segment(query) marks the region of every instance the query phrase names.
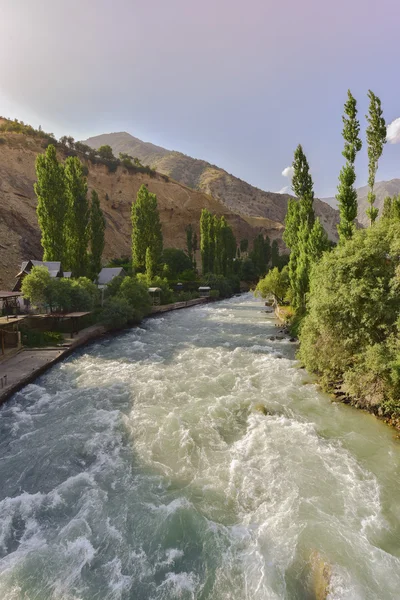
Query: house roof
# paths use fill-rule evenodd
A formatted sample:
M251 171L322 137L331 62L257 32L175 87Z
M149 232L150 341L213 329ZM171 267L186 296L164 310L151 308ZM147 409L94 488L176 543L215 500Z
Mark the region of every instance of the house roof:
M209 291L212 289L208 286L200 286L198 289L198 291Z
M150 293L161 292L161 288L157 287L151 287L149 288L148 289L148 290Z
M31 260L22 262L20 271L16 277L20 277L24 273L30 273L29 265L32 265L32 267L37 267L39 266L47 268L49 272L51 277L57 277L61 270L61 261L44 261Z
M72 272L70 271L64 271L63 274L64 278L71 278Z
M98 282L97 280L98 285L107 285L114 277L121 276L125 276L126 274L123 268L122 267L110 268L104 267L100 272L98 276Z
M4 291L0 291L0 299L2 299L18 297L22 296L22 292Z

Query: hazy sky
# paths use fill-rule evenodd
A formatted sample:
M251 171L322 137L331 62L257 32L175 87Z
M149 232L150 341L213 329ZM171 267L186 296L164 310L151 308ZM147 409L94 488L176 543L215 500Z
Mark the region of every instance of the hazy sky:
M263 189L277 191L290 183L281 173L292 161L293 150L299 142L303 144L311 166L316 193L321 196L334 195L342 161L341 115L348 87L357 98L364 136L367 103L366 94L369 87L381 98L387 124L400 117L400 0L151 0L0 0L0 115L18 118L61 136L66 133L78 139L106 132L127 131L137 137L211 162ZM386 144L377 179L400 177L400 148L399 144ZM357 160L358 186L366 183L367 159L364 150ZM400 124L398 120L393 136L400 142Z

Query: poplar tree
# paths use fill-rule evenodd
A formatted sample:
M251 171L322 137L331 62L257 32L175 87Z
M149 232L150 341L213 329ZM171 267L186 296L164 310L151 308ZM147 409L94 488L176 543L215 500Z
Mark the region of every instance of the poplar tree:
M378 167L378 163L383 151L383 147L386 142L386 125L381 106L381 100L369 89L368 96L370 101L368 115L366 115L368 126L366 131L368 147L368 158L369 162L368 169L369 174L368 179L369 192L368 193L368 199L369 207L366 212L370 220L371 227L376 219L378 214L378 210L374 205L376 197L374 192L375 178Z
M101 261L105 243L105 231L106 223L104 215L101 209L98 195L96 191L92 190L91 196L90 219L90 233L89 237L90 245L90 264L92 276L96 277L99 273L101 269Z
M309 171L309 165L301 145L299 144L294 153L294 160L292 165L294 170L292 181L292 188L300 203L300 217L301 221L307 221L309 228L311 229L315 219L313 204L314 197L312 177Z
M58 162L54 145L49 145L44 154L38 155L36 161L36 171L37 181L34 185L34 189L38 200L37 211L38 222L41 232L41 243L43 250L43 261L63 261L65 249L64 224L67 208L65 191L64 170L63 165Z
M89 205L87 197L87 185L86 178L83 174L82 162L76 157L68 157L65 162L65 177L67 204L68 206L65 225L66 255L68 265L74 277L80 277L87 274L88 262L88 257L87 250L89 238Z
M279 252L279 248L277 240L273 240L271 248L271 267L274 268L278 266L279 266L279 259L280 257Z
M209 273L210 271L210 221L212 217L210 213L207 209L202 209L200 220L200 246L202 265L202 270L203 274Z
M193 228L191 224L190 224L185 228L186 234L186 248L187 254L193 265Z
M146 251L148 247L152 257L154 267L160 263L163 249L163 239L160 219L158 210L156 194L149 192L146 186L142 185L138 192L136 201L132 206L131 216L132 226L132 252L133 268L143 271L146 267Z
M150 248L151 247L147 247L145 257L145 265L146 273L148 284L150 284L153 279L154 275L154 265L152 252Z
M357 192L354 186L356 178L355 169L354 165L357 152L361 151L362 143L359 137L360 127L357 117L357 102L348 89L348 99L344 106L343 125L343 129L342 134L345 141L344 148L342 154L346 160L346 164L342 168L339 175L338 193L336 197L339 206L340 220L338 227L339 236L341 241L351 238L355 229L355 220L357 216Z

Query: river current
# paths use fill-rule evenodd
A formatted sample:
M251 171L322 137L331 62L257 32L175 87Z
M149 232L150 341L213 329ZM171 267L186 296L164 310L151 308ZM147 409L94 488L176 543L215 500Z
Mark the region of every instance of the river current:
M72 355L12 398L0 411L0 600L315 600L313 568L317 555L330 572L329 600L392 600L400 598L400 446L392 430L368 414L330 401L294 359L295 347L287 340L269 340L278 333L273 316L266 313L262 303L249 295L220 303L183 310L145 321L141 327L101 341Z

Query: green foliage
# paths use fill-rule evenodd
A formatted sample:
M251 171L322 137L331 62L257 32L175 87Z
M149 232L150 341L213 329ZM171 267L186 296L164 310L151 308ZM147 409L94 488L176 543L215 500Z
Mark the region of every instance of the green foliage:
M309 171L309 165L301 145L299 144L295 151L293 165L294 172L292 180L292 188L297 198L299 198L300 204L300 217L302 222L307 221L310 229L313 225L314 219L313 201L314 197L312 176Z
M148 287L145 282L140 281L138 277L125 277L121 283L118 294L118 297L126 300L131 307L131 315L128 321L136 322L140 322L142 318L151 312L151 303L148 291Z
M89 238L89 220L90 212L87 197L87 186L86 179L83 174L82 165L81 161L76 157L68 157L65 162L65 174L66 196L68 205L65 228L66 256L66 262L74 277L79 277L85 275L88 270L88 255L87 250Z
M213 290L218 290L219 294L219 297L224 298L230 297L234 293L240 289L239 281L234 278L227 278L220 274L208 273L203 278L202 285L208 286Z
M98 155L102 158L106 160L113 160L115 159L111 146L107 145L102 145L97 151Z
M228 225L224 216L219 217L210 213L207 209L203 209L201 214L200 223L200 246L202 261L202 272L229 275L233 274L233 263L236 253L236 241L231 227Z
M63 337L62 333L51 331L43 331L31 329L27 327L21 326L21 332L22 342L24 346L31 347L36 347L57 346L63 342Z
M400 254L400 222L393 220L390 224L382 222L370 230L357 231L352 238L324 255L320 262L313 266L308 306L309 311L302 324L300 336L300 358L308 369L320 375L323 383L327 388L342 384L345 392L360 404L384 411L400 412L400 389L399 369L400 361L399 330Z
M30 299L31 304L39 306L44 305L50 308L51 311L69 312L70 311L88 311L93 310L99 300L99 296L97 288L89 279L82 277L77 279L55 278L51 278L48 270L44 267L33 267L29 275L24 278L22 282L22 291L24 298Z
M340 212L340 222L338 226L339 235L341 240L347 239L351 237L355 229L355 220L357 216L357 192L354 186L356 178L354 165L357 152L361 151L362 143L359 137L360 127L357 115L356 101L348 89L348 99L344 106L343 127L342 135L345 141L344 149L342 153L346 161L340 172L337 198Z
M131 318L132 314L132 306L126 298L116 296L108 299L104 304L100 317L101 322L108 327L113 328L119 328L125 326Z
M255 296L261 296L263 299L273 295L281 305L284 301L290 285L288 269L286 265L281 271L276 267L270 270L266 276L258 282L255 292Z
M378 214L378 210L374 205L376 197L374 193L375 178L378 167L378 163L383 151L383 147L386 142L386 125L381 106L381 101L370 89L367 94L370 101L368 115L366 115L368 126L366 131L368 147L368 158L369 162L368 169L368 184L369 188L368 197L369 208L367 210L367 216L369 217L371 226L375 221Z
M154 272L154 263L152 254L151 250L148 246L146 250L145 261L145 266L146 276L149 281L151 281L155 273Z
M194 251L193 246L193 234L194 234L192 225L190 223L186 228L185 230L186 234L186 245L187 255L189 258L191 262L191 267L193 264Z
M146 265L146 251L148 247L151 254L152 260L155 267L160 264L163 247L163 239L159 214L157 204L157 199L155 194L149 192L146 186L142 185L138 192L136 201L132 206L131 218L132 222L132 253L133 265L135 269L143 270Z
M47 302L48 294L48 290L50 285L51 279L48 269L45 267L33 267L29 275L25 276L22 281L21 290L24 298L28 299L33 305L39 306L44 304Z
M241 281L252 283L257 281L259 276L258 271L255 266L251 258L245 258L242 262L241 260L239 275Z
M189 270L191 274L191 278L193 278L193 273L192 269L193 265L193 261L188 254L186 254L183 250L175 248L164 248L162 256L162 262L167 265L169 274L172 278L176 278L182 273Z
M34 185L34 189L38 200L37 211L38 221L41 232L41 243L44 251L43 260L48 261L63 261L65 246L64 224L67 212L67 207L64 174L64 167L58 162L54 145L49 145L44 154L37 155L36 164L36 171L37 181Z
M101 263L105 242L105 233L106 221L102 210L101 210L99 198L96 191L92 190L91 198L90 215L89 240L90 246L90 269L92 277L96 277L99 273L101 269Z
M200 245L202 265L202 273L212 272L211 241L211 224L212 216L210 212L206 209L202 209L200 221Z
M268 270L271 257L271 246L269 237L264 238L263 234L261 233L254 239L253 246L253 250L250 254L250 257L259 275L264 276Z

